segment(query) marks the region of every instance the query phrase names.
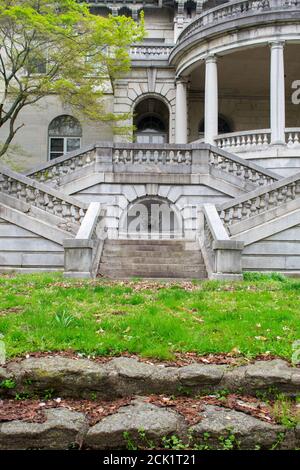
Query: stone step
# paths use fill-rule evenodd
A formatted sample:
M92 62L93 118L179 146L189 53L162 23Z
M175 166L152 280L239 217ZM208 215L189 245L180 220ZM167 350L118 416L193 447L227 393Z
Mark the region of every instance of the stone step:
M161 256L148 256L143 253L140 257L136 254L131 255L129 254L123 254L118 256L114 256L108 255L104 253L101 259L101 263L114 264L115 262L119 262L127 264L129 263L141 265L142 264L174 264L174 260L178 266L182 262L187 265L195 265L204 264L203 257L197 254L185 256L181 254L176 256L165 256L165 254L161 254Z
M140 245L151 245L161 247L159 246L165 245L176 246L180 247L185 246L185 245L195 243L190 241L185 240L171 239L152 240L142 239L117 239L115 240L111 239L106 242L106 243L112 246L115 245L131 245L135 246Z
M116 279L121 278L141 277L154 278L163 278L202 279L207 277L204 261L200 250L195 249L195 242L183 240L107 240L105 244L99 269L99 274Z
M104 279L117 280L132 280L136 278L146 280L159 281L172 280L179 280L184 281L188 280L195 281L203 280L207 279L207 275L200 273L195 273L192 275L176 273L164 273L164 272L156 274L151 273L151 274L145 272L139 273L128 273L123 270L119 272L112 271L111 273L99 273Z
M151 244L151 245L145 244L147 243L136 245L132 244L126 245L125 244L121 245L112 245L109 243L105 243L104 249L109 250L115 253L126 250L145 251L149 251L153 252L158 251L169 251L174 253L174 251L178 252L193 251L198 251L198 247L194 245L181 246L175 245L158 245L160 244L155 245Z
M116 279L121 279L137 277L145 278L150 279L204 279L208 277L206 271L200 269L192 271L182 270L177 269L169 270L165 268L159 268L158 270L154 270L152 266L150 269L140 269L117 268L112 267L111 269L107 268L100 268L99 273L101 276Z
M156 265L169 264L181 266L183 264L187 266L195 266L204 265L203 257L197 256L193 256L189 257L183 256L163 256L159 257L145 256L108 256L104 255L101 259L101 264L105 264L110 265L121 264L125 266L129 264L133 264L138 266L149 265ZM176 263L173 262L176 258Z
M277 422L268 415L268 422L262 414L258 415L255 409L266 410L265 403L257 399L253 403L249 403L249 397L240 397L238 403L233 395L231 406L216 398L216 405L210 404L209 397L199 398L190 398L184 397L179 400L165 395L152 402L145 396L133 396L125 400L110 400L104 403L95 398L92 404L90 400L64 400L55 406L48 400L44 400L43 421L34 422L33 417L42 418L36 400L20 400L13 404L5 400L1 403L9 420L0 424L0 450L30 450L34 449L57 450L80 449L101 450L110 451L103 463L119 464L119 458L114 450L128 450L128 442L138 450L160 450L156 455L158 465L170 462L170 457L176 457L176 462L183 464L180 458L186 450L181 449L234 450L294 450L300 447L300 435L297 427L291 428ZM163 452L169 435L173 451L180 450L179 454L169 455L171 451ZM26 419L26 406L33 408L30 420ZM75 452L73 456L77 463L82 454ZM184 457L186 464L191 462L188 452ZM193 421L191 422L190 406L193 411ZM95 464L99 460L99 456L95 456ZM134 467L133 463L126 467Z

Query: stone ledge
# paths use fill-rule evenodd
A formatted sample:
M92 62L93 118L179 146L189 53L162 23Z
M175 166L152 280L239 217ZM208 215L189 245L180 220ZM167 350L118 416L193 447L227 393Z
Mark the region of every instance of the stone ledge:
M251 364L241 366L206 364L195 363L179 367L169 367L165 365L144 363L134 358L121 357L112 359L103 364L96 361L84 359L72 359L59 356L51 356L40 358L30 358L19 361L8 363L5 368L0 368L0 383L9 378L14 384L14 388L9 388L4 385L0 386L0 396L13 396L17 393L26 393L30 395L42 395L45 390L52 390L61 397L90 398L91 394L96 395L100 399L110 399L135 395L166 394L180 395L184 392L192 395L225 389L231 392L246 391L249 395L258 392L278 392L293 396L300 394L300 369L289 365L281 359L266 361L257 361Z
M165 439L175 436L179 439L184 447L192 449L223 449L227 439L231 442L233 449L295 449L300 447L300 431L299 426L293 429L288 429L283 426L261 420L248 414L219 406L206 405L198 412L199 422L191 426L183 415L175 410L147 402L147 398L137 397L129 404L120 408L114 413L102 418L97 424L89 427L87 418L84 413L73 411L63 408L50 408L45 411L45 423L28 422L16 420L8 422L0 423L0 450L85 448L98 450L136 448L163 448Z
M60 408L62 409L51 409L45 410L46 421L43 423L30 423L18 420L9 422L0 423L0 450L15 450L38 449L66 449L81 445L88 428L88 422L84 414Z

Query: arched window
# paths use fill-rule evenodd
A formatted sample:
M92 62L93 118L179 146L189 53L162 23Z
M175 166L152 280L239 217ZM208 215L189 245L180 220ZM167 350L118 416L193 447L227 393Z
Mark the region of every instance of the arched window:
M79 149L81 145L82 129L80 124L78 120L73 117L69 115L62 115L57 117L50 123L48 131L49 141L49 160L53 159L63 155L69 152Z

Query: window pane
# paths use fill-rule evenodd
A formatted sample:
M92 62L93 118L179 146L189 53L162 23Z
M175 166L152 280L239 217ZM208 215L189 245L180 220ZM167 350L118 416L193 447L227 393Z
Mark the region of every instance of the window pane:
M80 138L68 138L67 141L67 152L75 151L76 150L80 148Z
M59 152L63 153L64 151L64 139L62 138L51 138L50 141L50 152Z

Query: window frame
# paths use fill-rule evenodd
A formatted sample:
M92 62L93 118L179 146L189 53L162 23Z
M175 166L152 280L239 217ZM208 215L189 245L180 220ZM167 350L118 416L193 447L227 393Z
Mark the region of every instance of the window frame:
M79 148L74 150L79 150L81 147L82 141L82 137L63 136L57 135L59 136L49 136L48 139L48 160L51 161L61 156L65 155L70 152L67 150L68 140L68 139L75 140L79 140ZM60 153L58 152L51 151L51 140L53 139L62 139L63 141L63 152L62 154L55 157L51 158L51 154Z

